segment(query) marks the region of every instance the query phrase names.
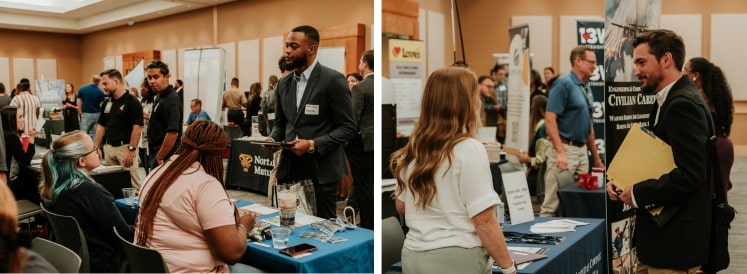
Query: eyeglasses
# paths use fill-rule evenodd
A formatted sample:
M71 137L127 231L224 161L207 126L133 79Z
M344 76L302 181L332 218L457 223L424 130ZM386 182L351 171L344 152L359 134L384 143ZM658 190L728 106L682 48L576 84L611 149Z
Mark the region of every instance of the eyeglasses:
M94 146L92 151L90 151L82 155L81 157L85 157L92 153L96 152L97 156L98 154L98 147L96 146Z
M584 59L583 58L581 59L591 64L592 65L596 65L597 62L594 60L592 60Z

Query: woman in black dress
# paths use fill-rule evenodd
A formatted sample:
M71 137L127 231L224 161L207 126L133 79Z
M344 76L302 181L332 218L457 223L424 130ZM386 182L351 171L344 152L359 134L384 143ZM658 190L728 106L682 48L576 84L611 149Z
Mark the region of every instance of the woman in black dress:
M78 108L76 103L77 99L77 92L74 88L74 85L71 83L67 83L65 87L65 96L62 102L63 115L64 125L64 132L70 132L80 129L79 124L79 113Z
M258 116L260 109L261 100L262 100L261 96L261 92L262 88L261 83L255 82L250 86L250 90L248 95L248 99L249 103L247 107L246 118L245 117L246 126L247 130L245 131L247 136L252 136L253 129L252 126L252 116Z

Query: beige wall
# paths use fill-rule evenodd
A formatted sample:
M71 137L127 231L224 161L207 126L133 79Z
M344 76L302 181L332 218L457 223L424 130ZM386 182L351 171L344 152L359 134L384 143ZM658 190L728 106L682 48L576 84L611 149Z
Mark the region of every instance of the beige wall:
M553 17L553 66L557 68L560 62L565 61L567 53L558 53L560 16L587 15L594 15L603 16L605 0L565 0L561 1L553 0L473 0L471 1L460 1L459 5L467 60L471 68L478 74L488 73L492 65L492 53L508 51L508 29L511 25L511 16L533 16L540 15ZM725 13L747 13L747 6L743 0L722 0L718 1L696 0L666 1L662 2L662 14L703 14L703 27L702 56L708 58L710 50L710 14ZM433 1L429 0L421 0L420 4L423 9L443 12L450 19L450 2L446 0ZM446 51L447 60L453 60L452 51ZM450 47L451 31L447 28L447 41ZM457 51L459 46L457 40Z
M604 0L565 0L561 1L553 0L468 0L459 2L460 13L467 61L471 69L478 74L487 74L492 66L492 53L508 51L508 29L511 23L511 16L552 16L553 31L552 46L552 67L559 68L559 62L566 62L567 53L559 53L560 16L589 15L595 15L602 17L604 13ZM747 4L742 0L722 0L718 1L700 0L682 0L678 1L664 0L662 4L662 14L668 15L683 14L702 14L702 45L701 52L696 54L710 59L711 45L711 14L747 13ZM445 15L447 25L444 30L445 44L444 54L447 66L454 62L451 43L450 0L419 0L421 9L439 12ZM747 102L738 100L735 104L734 124L732 128L732 139L737 147L736 152L741 155L747 155L747 131L741 130L747 126ZM461 59L460 45L457 39L457 59ZM440 54L429 51L428 54Z
M308 24L320 29L361 23L367 26L366 46L370 45L370 32L373 21L373 1L321 0L310 2L294 0L244 0L221 5L214 9L208 8L155 20L137 23L132 25L84 35L82 41L84 52L82 70L95 72L101 68L101 60L106 56L119 55L123 53L150 50L165 50L215 45L282 35L288 32L295 26Z
M170 16L164 18L141 22L137 22L132 26L125 26L82 35L68 35L5 30L0 30L0 57L15 57L57 59L58 78L73 82L79 86L88 82L90 75L99 73L102 69L103 63L102 59L107 56L118 56L126 53L151 50L172 50L221 44L283 35L296 26L306 24L312 25L318 29L341 26L347 26L361 23L366 25L366 49L371 45L371 27L374 21L373 0L318 0L311 2L296 0L241 0L222 5ZM12 76L12 63L10 80Z
M10 72L9 77L10 81L14 80L12 58L57 59L57 78L62 79L73 79L73 82L77 87L88 82L87 78L84 83L78 80L88 77L82 77L80 69L81 55L81 38L77 35L71 35L40 32L18 31L14 30L0 29L0 57L6 57L10 59ZM4 83L9 91L15 87L15 83Z

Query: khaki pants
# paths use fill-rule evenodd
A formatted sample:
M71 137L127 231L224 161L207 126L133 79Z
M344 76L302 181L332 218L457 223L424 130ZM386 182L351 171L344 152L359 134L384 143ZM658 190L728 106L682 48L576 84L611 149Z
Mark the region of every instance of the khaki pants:
M126 144L120 146L114 147L108 144L103 147L105 156L104 159L104 165L119 165L124 167L124 163L125 153L129 151ZM138 154L137 152L133 152L133 164L129 167L130 172L132 187L140 190L140 180L138 170L139 167Z
M558 215L559 201L557 194L558 189L566 185L560 186L555 174L561 171L557 166L557 153L552 145L548 145L546 149L547 168L545 174L545 194L543 203L539 215L542 217L554 217ZM568 162L568 171L572 173L576 179L579 173L588 173L589 166L586 146L579 147L563 144Z
M489 263L487 251L482 247L467 248L455 247L448 247L425 251L413 251L403 246L402 253L402 272L410 274L413 273L482 273L487 274L492 272L492 268Z

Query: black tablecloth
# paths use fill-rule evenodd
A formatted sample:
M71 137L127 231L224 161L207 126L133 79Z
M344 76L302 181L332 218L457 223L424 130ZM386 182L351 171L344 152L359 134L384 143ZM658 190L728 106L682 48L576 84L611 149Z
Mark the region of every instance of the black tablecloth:
M38 133L35 139L35 145L41 146L49 148L52 141L51 134L60 135L64 129L64 120L46 120L46 121L43 127Z
M605 198L605 189L604 187L593 190L582 188L575 184L573 184L563 187L558 190L558 194L561 205L563 209L563 216L568 217L599 218L604 219L606 216L606 211L605 207L606 203Z
M261 145L251 144L249 140L236 139L232 140L230 156L228 160L228 165L226 179L226 185L235 187L244 188L256 193L267 194L270 174L274 166L272 155L268 154L261 150Z

